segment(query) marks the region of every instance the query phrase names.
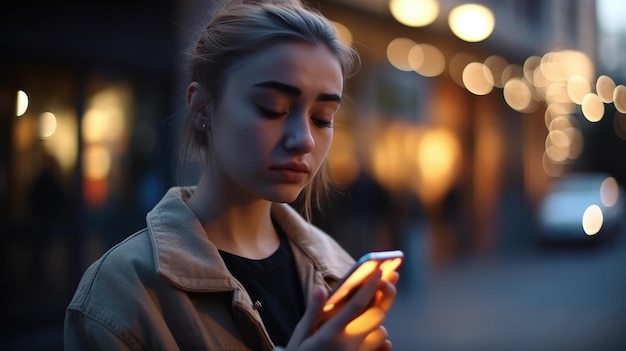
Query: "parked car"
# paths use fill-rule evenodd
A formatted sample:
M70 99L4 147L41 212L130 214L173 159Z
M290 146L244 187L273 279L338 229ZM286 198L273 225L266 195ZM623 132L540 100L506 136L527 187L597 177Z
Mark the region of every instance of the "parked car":
M588 173L584 174L572 174L556 181L544 197L539 208L538 219L540 242L547 244L581 244L605 242L614 240L623 232L626 224L625 201L623 188L614 178L607 174L595 173Z

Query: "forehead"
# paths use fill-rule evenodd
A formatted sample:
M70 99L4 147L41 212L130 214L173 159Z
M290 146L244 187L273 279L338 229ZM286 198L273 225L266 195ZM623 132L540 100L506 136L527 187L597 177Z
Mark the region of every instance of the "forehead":
M263 81L276 81L297 87L305 92L309 91L314 94L323 93L332 93L341 95L343 87L343 76L339 60L325 45L296 42L285 42L269 45L247 56L234 67L227 78L228 86L240 88L250 87Z

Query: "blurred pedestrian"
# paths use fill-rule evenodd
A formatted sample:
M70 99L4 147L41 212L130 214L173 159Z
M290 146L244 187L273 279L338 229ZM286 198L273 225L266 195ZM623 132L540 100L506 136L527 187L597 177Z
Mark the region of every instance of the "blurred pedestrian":
M375 271L337 315L319 325L322 307L329 290L355 262L333 239L310 223L310 212L329 183L325 171L325 159L333 137L333 120L340 106L344 81L359 57L339 40L332 24L319 13L296 0L252 1L228 1L215 11L190 52L190 82L185 93L188 111L184 157L198 157L204 168L196 187L172 187L146 217L147 226L115 246L87 269L65 314L65 349L70 350L242 350L386 350L392 348L382 322L396 295L397 274L385 280ZM304 216L289 205L301 198ZM354 320L362 323L362 329L345 328ZM378 315L379 319L365 319L369 315Z

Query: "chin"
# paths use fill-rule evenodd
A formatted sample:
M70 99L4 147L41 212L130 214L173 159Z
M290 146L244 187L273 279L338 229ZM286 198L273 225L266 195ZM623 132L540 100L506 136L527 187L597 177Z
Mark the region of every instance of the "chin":
M290 203L296 200L300 194L302 190L299 186L297 189L276 189L273 191L269 191L265 193L262 197L269 201L279 203Z

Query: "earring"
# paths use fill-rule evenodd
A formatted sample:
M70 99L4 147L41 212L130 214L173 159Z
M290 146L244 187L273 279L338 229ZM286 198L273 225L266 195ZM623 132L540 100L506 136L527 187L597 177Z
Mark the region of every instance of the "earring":
M202 126L203 129L206 129L206 123L203 123Z

